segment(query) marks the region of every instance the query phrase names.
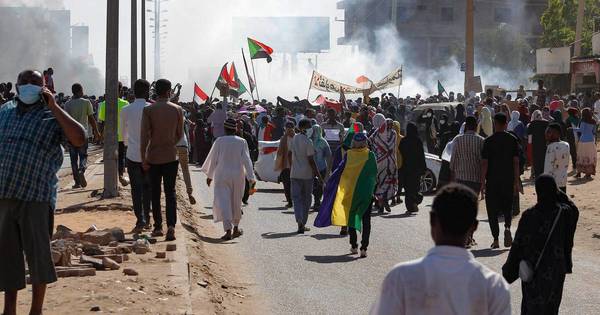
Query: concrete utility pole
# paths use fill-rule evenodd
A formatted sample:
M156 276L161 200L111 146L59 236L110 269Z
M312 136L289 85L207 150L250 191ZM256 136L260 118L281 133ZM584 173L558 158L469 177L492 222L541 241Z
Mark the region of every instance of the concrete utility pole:
M576 37L574 45L574 57L579 57L582 53L582 37L583 27L585 8L585 0L579 0L578 5L578 10L576 26ZM571 92L575 92L578 75L574 73L571 73Z
M160 54L161 56L160 41L160 35L161 37L160 30L161 23L160 14L161 14L160 9L160 4L161 0L154 0L155 8L154 7L155 19L154 28L155 32L154 37L154 80L160 79L161 73L161 61Z
M397 29L397 14L398 4L398 0L392 0L391 3L392 3L391 14L391 21L394 26L395 29Z
M142 79L146 79L146 0L142 0L141 5L141 77Z
M118 113L117 108L118 94L118 60L119 38L119 0L107 0L107 26L106 49L105 107L104 150L103 154L104 162L104 188L103 197L110 198L118 196L117 151L117 117Z
M585 8L585 0L579 0L578 5L578 10L576 26L576 37L574 47L574 56L581 56L582 44L582 37L583 27Z
M474 0L466 0L466 31L465 36L466 36L465 59L466 66L465 69L465 76L464 87L465 97L470 91L472 82L474 75Z
M137 80L138 71L137 73L137 12L137 0L131 0L131 68L130 87L133 87L133 83ZM146 0L142 0L143 3Z

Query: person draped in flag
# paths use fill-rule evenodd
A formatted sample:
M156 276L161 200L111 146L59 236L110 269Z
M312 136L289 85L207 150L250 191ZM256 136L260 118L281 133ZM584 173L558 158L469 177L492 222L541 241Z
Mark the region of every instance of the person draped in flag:
M223 222L223 226L226 233L221 239L227 241L240 236L244 233L239 227L242 214L242 199L245 187L245 177L252 185L256 182L252 162L250 158L247 141L242 138L236 136L238 126L234 119L227 119L224 124L225 135L216 139L201 170L206 174L208 187L214 180L214 191L213 212L214 222Z
M369 244L371 211L373 196L376 184L377 164L375 154L368 149L366 134L359 132L351 136L351 145L339 166L331 175L326 184L322 204L314 224L317 227L325 227L333 225L345 227L349 230L351 250L352 254L358 254L357 230L361 231L361 238L360 256L364 258L367 254L367 248Z
M395 131L387 126L386 117L382 114L377 114L372 118L374 131L369 140L371 149L375 154L377 161L377 188L374 195L377 199L379 213L383 213L384 209L388 212L392 212L388 200L392 199L396 195L397 187L397 166L396 143L397 135Z

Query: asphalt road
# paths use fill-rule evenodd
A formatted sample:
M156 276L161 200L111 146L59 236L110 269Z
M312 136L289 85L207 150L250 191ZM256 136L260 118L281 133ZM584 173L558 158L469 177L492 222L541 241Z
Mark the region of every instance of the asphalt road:
M394 207L391 214L373 217L368 259L360 259L349 254L348 238L338 236L339 228L315 228L303 235L296 235L296 225L292 209L284 209L284 197L280 185L259 182L256 187L260 190L250 198L250 205L244 208L244 214L241 225L245 233L236 244L230 245L231 250L240 251L254 272L257 284L270 299L272 314L367 314L377 296L381 282L388 271L397 263L415 259L424 255L433 245L429 234L428 211L432 201L432 197L426 197L417 216L404 216L405 209L402 205ZM600 257L575 247L574 254L574 274L567 276L561 308L561 314L600 314ZM508 253L507 249L493 250L487 249L492 240L490 230L485 215L480 213L480 226L474 237L480 245L471 250L477 259L493 270L500 271ZM212 191L206 187L205 178L196 167L192 167L195 194L204 212L211 213ZM515 314L520 313L520 282L511 284L512 309ZM309 223L314 222L315 213L311 213ZM222 225L218 224L218 230L222 231Z

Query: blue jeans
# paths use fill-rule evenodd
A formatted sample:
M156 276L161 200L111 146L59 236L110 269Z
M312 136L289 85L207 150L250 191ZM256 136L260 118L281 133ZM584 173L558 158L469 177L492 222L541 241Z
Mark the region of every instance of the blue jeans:
M71 145L68 146L73 177L76 184L80 184L80 174L82 174L86 171L87 163L88 152L87 154L88 146L87 140L82 146L78 147L74 147Z
M144 171L140 162L136 162L126 159L127 169L130 178L132 202L134 211L136 218L136 228L144 227L144 226L150 223L150 216L152 196L151 195L150 180L149 173Z
M303 179L291 178L291 194L293 205L296 221L299 224L306 225L308 218L308 214L311 206L312 198L313 179Z

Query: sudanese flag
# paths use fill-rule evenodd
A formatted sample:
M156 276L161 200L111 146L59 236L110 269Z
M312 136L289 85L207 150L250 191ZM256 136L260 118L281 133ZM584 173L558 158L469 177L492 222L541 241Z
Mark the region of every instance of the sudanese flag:
M261 59L266 58L269 64L272 60L273 49L270 47L260 42L250 38L247 38L248 42L251 59Z

